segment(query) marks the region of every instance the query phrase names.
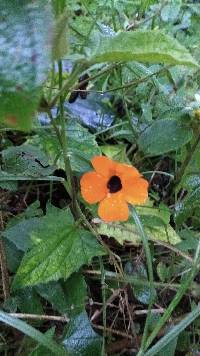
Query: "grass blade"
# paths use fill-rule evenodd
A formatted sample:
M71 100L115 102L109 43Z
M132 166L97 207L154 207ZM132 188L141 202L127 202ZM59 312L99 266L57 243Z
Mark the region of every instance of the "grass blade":
M152 262L151 253L149 246L148 239L144 230L142 224L138 215L134 207L132 205L131 208L131 212L137 228L142 240L146 256L149 280L150 292L150 301L148 307L148 312L146 320L140 350L137 356L142 355L144 347L146 342L148 331L149 322L151 314L151 310L154 300L154 285L153 270L153 266Z
M200 305L198 305L195 309L186 316L180 323L175 326L163 337L151 348L145 353L145 356L153 356L162 350L163 348L164 347L175 338L185 329L200 315Z
M199 261L200 251L200 243L199 241L195 255L194 262L194 263L187 277L180 287L171 303L169 305L162 317L157 324L152 332L149 336L146 342L145 349L146 351L149 346L150 346L152 342L158 334L160 330L169 319L172 313L182 298L189 287L196 273L197 273Z
M44 346L56 355L58 355L62 356L67 355L67 353L62 346L58 344L50 338L31 326L29 325L25 322L16 318L11 317L10 315L2 311L0 311L0 321L10 326L15 328Z

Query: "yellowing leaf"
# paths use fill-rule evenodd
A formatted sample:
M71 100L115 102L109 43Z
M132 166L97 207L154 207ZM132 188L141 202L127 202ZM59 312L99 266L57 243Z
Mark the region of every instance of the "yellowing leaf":
M97 226L97 230L99 234L104 235L115 238L116 241L122 245L125 241L130 242L136 246L141 244L141 238L138 232L136 225L129 223L106 223L98 219L93 219L93 221ZM144 226L144 229L149 239L155 241L161 241L169 243L173 245L177 244L181 241L180 237L170 225L161 224L157 226Z

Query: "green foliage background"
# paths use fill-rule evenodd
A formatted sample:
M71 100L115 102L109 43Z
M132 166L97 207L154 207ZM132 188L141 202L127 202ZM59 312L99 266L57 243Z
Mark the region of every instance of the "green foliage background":
M199 241L200 221L200 127L200 73L199 69L200 41L200 5L194 1L175 0L169 1L100 1L40 0L36 2L11 0L0 2L0 112L1 168L0 173L1 241L0 250L2 278L2 293L0 319L2 323L21 331L24 336L22 346L16 345L16 350L24 355L66 354L81 355L105 355L117 339L126 337L123 330L110 327L108 305L112 299L114 292L125 304L127 288L131 289L132 296L141 309L146 308L147 317L143 320L131 313L127 304L124 310L127 338L136 343L136 355L158 355L165 352L171 356L179 352L198 351L200 309L198 305L199 292L198 277L200 245ZM79 182L81 175L91 169L90 158L103 153L113 159L135 165L150 182L149 200L145 206L134 208L127 223L105 224L97 218L96 206L88 206L80 197ZM95 296L93 285L98 289L101 319L94 326L90 301ZM25 186L24 208L12 207L14 213L8 215L10 199ZM45 208L35 193L30 203L26 200L35 184L37 188L43 183L47 185ZM5 328L0 349L5 354L15 346L10 328ZM44 315L48 316L48 307L52 314L57 314L64 327L57 329L53 318L44 328ZM52 195L59 183L64 190L62 204L56 207ZM33 324L18 319L20 313L37 315ZM76 92L78 97L75 103L70 103L70 99ZM13 132L23 142L13 141ZM83 76L86 72L90 78L84 81ZM158 310L154 315L151 310L156 306ZM184 298L188 304L185 311Z

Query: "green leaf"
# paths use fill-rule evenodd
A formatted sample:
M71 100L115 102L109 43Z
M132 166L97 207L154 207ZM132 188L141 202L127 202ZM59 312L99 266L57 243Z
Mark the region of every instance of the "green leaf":
M0 180L1 178L4 179L5 177L5 181L0 181L0 188L3 189L12 191L16 191L18 186L18 185L17 181L6 181L7 176L8 175L0 170Z
M4 249L5 247L7 265L10 272L15 273L19 266L23 255L23 253L17 249L15 245L11 242L7 240L6 240L2 243L4 243Z
M181 186L186 190L189 192L190 192L199 187L200 185L200 175L198 174L189 174L185 175L185 173L181 181Z
M194 210L199 207L200 193L200 186L199 186L191 192L187 194L187 196L181 201L176 204L175 209L175 215L176 223L179 225L181 225L186 219L190 217L194 214Z
M16 295L17 304L20 311L24 313L37 314L41 315L44 313L42 305L40 299L37 294L35 290L32 288L26 288L19 290Z
M73 272L78 271L81 266L91 262L92 257L105 254L104 249L99 245L94 236L93 236L88 232L80 229L75 225L69 210L61 210L57 209L51 213L42 218L42 223L38 228L34 226L31 236L35 244L29 252L24 257L18 271L14 281L13 286L15 288L43 283L61 278L67 279Z
M46 220L47 219L43 220L43 213L41 209L39 209L39 202L37 201L32 204L28 206L26 210L21 214L16 217L11 219L8 224L6 228L2 233L2 236L16 246L18 250L25 252L33 246L34 242L31 238L32 233L39 230L41 225L45 224ZM47 204L47 217L50 213L50 217L57 213L57 209L53 206ZM46 228L47 230L48 226L47 224Z
M50 59L50 49L49 42L51 30L51 13L50 8L44 0L40 0L35 3L31 1L21 1L9 0L11 1L2 0L0 3L0 13L4 15L1 19L1 36L0 71L0 121L4 121L8 125L13 126L16 128L26 130L30 128L33 115L38 103L40 95L40 88L46 76Z
M184 229L179 232L179 233L181 237L182 241L177 245L177 249L178 248L182 251L192 251L190 250L196 251L199 239L200 236L198 232L191 229Z
M27 219L35 217L42 217L44 214L42 208L40 206L40 202L41 201L37 200L32 203L33 204L28 205L25 211L19 215L18 216L19 218L23 218L23 217ZM47 208L49 205L51 206L48 202L47 204Z
M15 129L27 131L31 128L32 119L37 108L41 92L40 88L30 92L26 91L12 92L0 92L0 122L2 122L8 127L12 127Z
M81 356L89 356L93 355L100 356L101 354L101 348L102 338L97 334L96 334L92 328L87 315L85 311L73 319L72 319L67 332L66 337L63 343L70 355Z
M4 237L11 242L16 246L18 250L25 251L26 251L32 246L31 235L31 234L36 226L39 227L39 224L43 223L42 222L42 220L38 218L32 218L27 220L23 220L16 224L12 227L8 228L2 232L2 236Z
M170 119L162 119L154 121L151 126L150 126L145 130L143 132L140 136L138 141L139 149L144 152L145 155L149 156L153 156L160 155L167 152L174 151L185 145L187 143L192 139L192 130L190 127L180 120Z
M66 282L64 285L64 288L66 292L66 300L68 307L68 313L70 317L73 317L79 314L85 310L85 306L87 298L87 286L83 276L79 273L74 273Z
M149 200L145 205L141 206L137 206L136 209L137 212L140 216L141 220L143 224L151 227L155 225L165 225L169 224L170 220L170 211L168 207L168 206L161 202L157 208L156 209L153 205L153 202ZM155 224L155 222L154 217L157 218L157 224ZM152 221L153 219L153 224L152 225Z
M61 283L52 281L48 283L39 285L35 287L38 293L45 299L50 303L52 304L53 309L58 311L58 312L62 314L68 312L68 305L65 293Z
M113 145L102 145L101 148L102 153L106 155L108 157L114 160L125 163L126 161L129 165L130 163L130 162L127 157L126 152L126 145L124 144L118 144Z
M2 165L3 170L10 174L20 174L24 176L39 177L47 176L54 172L55 167L49 165L48 158L40 149L34 146L27 144L22 144L24 145L10 147L2 151L3 164Z
M111 37L99 35L94 38L93 52L89 60L93 63L121 61L130 61L147 62L151 63L160 62L167 64L182 64L197 67L197 63L190 54L188 50L175 39L157 30L152 30L144 31L136 30L132 32L121 32L116 35Z
M19 253L19 250L24 252L28 250L32 245L31 237L31 233L36 227L39 228L39 225L43 223L41 218L38 217L43 217L43 213L39 206L40 203L36 200L33 204L29 205L25 211L21 214L14 217L8 222L6 229L2 231L2 235L6 240L4 241L9 243L11 251L12 251L14 245L14 254L16 257ZM10 256L9 260L12 266L12 256Z
M87 129L82 127L77 121L73 120L68 120L66 127L66 133L68 141L67 149L71 165L73 171L79 172L81 173L86 171L91 170L91 166L90 161L93 156L100 154L100 150L95 139L95 136L90 133ZM63 159L61 155L59 143L57 137L47 132L42 132L38 139L38 143L43 147L44 151L51 155L53 161L59 155L59 159L56 165L60 168L64 168L64 164Z
M158 276L162 282L163 282L170 279L171 276L170 275L171 270L170 269L171 265L170 267L168 267L162 262L159 262L157 266L157 272Z
M78 172L82 172L86 171L91 170L90 160L93 156L101 154L94 136L85 128L84 128L77 122L73 120L69 120L66 133L68 138L68 152L71 165L73 170Z
M199 174L200 170L200 143L199 143L196 148L192 155L192 156L184 172L183 180L184 180L186 175L193 174Z
M68 354L61 345L58 344L49 337L42 333L25 322L21 320L12 317L8 314L2 311L0 311L0 321L10 326L15 328L36 341L50 350L53 354L63 356Z

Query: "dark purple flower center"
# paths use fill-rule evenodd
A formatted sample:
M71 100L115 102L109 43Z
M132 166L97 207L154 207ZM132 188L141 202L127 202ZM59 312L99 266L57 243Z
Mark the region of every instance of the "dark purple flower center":
M112 176L109 180L107 184L107 188L108 188L110 193L115 193L121 190L122 188L122 186L120 178L118 176L114 175L115 176Z

